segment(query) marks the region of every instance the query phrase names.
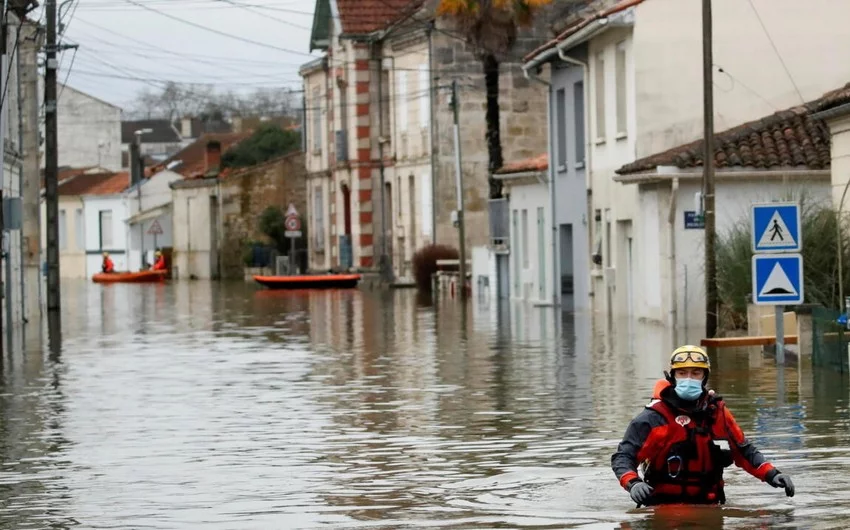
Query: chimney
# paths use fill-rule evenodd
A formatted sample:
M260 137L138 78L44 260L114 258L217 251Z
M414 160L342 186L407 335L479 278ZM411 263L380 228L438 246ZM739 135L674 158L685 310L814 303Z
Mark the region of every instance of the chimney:
M206 146L205 169L205 173L215 169L219 169L221 161L221 144L217 141L213 140L208 142Z
M181 131L180 133L183 139L193 138L192 129L192 118L185 117L181 119Z

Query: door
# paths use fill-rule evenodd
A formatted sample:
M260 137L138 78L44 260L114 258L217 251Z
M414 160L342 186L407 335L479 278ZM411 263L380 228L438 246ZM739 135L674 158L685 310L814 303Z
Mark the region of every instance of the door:
M575 310L574 291L574 258L573 241L572 224L561 224L559 227L560 249L560 287L562 298L562 310L571 312Z

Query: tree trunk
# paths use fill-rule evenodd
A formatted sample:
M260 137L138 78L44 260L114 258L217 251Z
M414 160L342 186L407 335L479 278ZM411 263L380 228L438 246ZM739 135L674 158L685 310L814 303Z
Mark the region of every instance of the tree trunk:
M482 60L485 75L486 97L486 137L489 158L488 171L489 198L493 199L502 197L502 189L501 182L493 178L493 173L503 166L502 148L500 134L499 89L499 63L493 54L487 54Z

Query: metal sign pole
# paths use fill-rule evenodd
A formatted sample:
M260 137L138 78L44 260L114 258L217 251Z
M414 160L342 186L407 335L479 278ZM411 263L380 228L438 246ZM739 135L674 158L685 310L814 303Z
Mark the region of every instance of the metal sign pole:
M775 341L776 353L776 361L777 365L783 365L785 361L784 357L784 306L780 305L775 305L775 323L776 337Z

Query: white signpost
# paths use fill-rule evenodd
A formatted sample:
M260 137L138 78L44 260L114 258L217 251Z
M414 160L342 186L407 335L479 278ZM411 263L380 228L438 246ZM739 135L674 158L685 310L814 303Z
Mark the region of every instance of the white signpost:
M792 202L775 202L771 203L753 203L751 211L752 245L754 253L752 260L753 303L760 305L775 305L776 353L777 364L784 364L784 305L798 305L804 302L803 273L801 218L799 204Z
M301 227L301 221L296 208L293 203L290 203L286 212L284 224L285 228L285 237L290 238L290 253L289 257L290 267L290 274L293 274L295 270L295 241L302 236Z

